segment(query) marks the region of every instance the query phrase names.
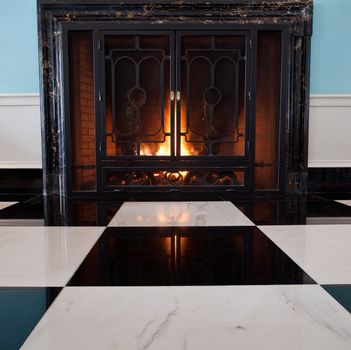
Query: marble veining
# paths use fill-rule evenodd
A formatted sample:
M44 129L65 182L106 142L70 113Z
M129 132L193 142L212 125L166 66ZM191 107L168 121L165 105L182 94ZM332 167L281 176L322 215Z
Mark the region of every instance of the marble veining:
M351 225L291 225L289 226L259 226L259 229L263 232L280 248L319 284L351 284L351 256L350 252L351 240Z
M102 233L104 229L103 227L12 227L0 227L0 287L34 287L63 286L66 284Z
M254 226L254 223L247 218L241 211L230 202L221 201L207 202L125 202L121 207L109 224L109 226L120 226L124 227L129 226L144 226L148 227L153 226L168 226L172 227L179 226Z
M19 202L0 202L0 210L4 209L18 203Z
M319 286L278 285L274 286L178 287L145 287L141 288L99 287L82 288L76 287L65 288L28 338L22 349L94 349L163 350L196 349L207 350L219 348L223 350L235 349L292 350L330 349L347 350L351 348L351 315Z

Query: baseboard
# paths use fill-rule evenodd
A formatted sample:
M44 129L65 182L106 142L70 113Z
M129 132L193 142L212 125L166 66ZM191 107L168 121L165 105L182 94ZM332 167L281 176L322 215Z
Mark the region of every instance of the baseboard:
M324 168L308 168L308 192L327 193L351 193L351 167L347 168L328 168L322 167Z
M42 170L40 169L0 169L0 194L13 194L36 193L42 193L43 189Z

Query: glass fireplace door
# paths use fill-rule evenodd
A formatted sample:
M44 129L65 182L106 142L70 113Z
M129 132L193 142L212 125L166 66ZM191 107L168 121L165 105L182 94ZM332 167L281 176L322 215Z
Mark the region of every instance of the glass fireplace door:
M101 110L101 145L98 166L102 179L100 188L108 190L117 190L130 187L210 187L228 187L243 190L248 188L249 159L248 142L250 109L246 108L249 97L250 82L247 65L249 32L213 32L197 31L193 32L173 31L142 31L138 32L101 32L100 62L102 71Z
M121 159L141 157L170 157L173 153L172 145L173 141L172 124L173 107L170 100L171 88L171 60L172 34L166 33L148 33L144 31L139 33L123 32L104 35L103 46L103 64L104 78L102 96L104 100L103 123L104 159Z
M246 81L246 53L247 35L243 35L223 32L197 33L177 33L178 70L177 74L178 96L177 112L177 154L182 157L196 156L216 158L223 157L236 157L243 158L246 154L247 128L246 116L248 112L245 107L248 85Z

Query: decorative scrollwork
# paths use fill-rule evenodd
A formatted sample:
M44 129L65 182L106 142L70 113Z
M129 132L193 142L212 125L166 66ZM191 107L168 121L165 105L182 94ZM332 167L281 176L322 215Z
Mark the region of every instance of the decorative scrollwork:
M190 186L239 186L244 184L239 180L238 173L234 171L158 171L154 172L146 171L130 171L128 172L113 172L107 176L107 181L109 185L116 186L165 186L169 187Z
M167 174L166 172L166 177L169 184L169 185L173 186L177 186L182 185L182 184L184 180L183 175L179 172L168 172Z

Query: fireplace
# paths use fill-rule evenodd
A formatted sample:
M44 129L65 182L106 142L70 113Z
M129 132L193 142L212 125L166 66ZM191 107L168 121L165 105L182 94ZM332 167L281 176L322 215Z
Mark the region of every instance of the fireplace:
M304 193L307 168L307 146L309 71L312 2L296 0L272 1L209 1L205 3L186 1L128 1L122 2L108 1L38 0L41 35L42 112L45 193L64 195L92 195L134 191L210 191L248 193Z

